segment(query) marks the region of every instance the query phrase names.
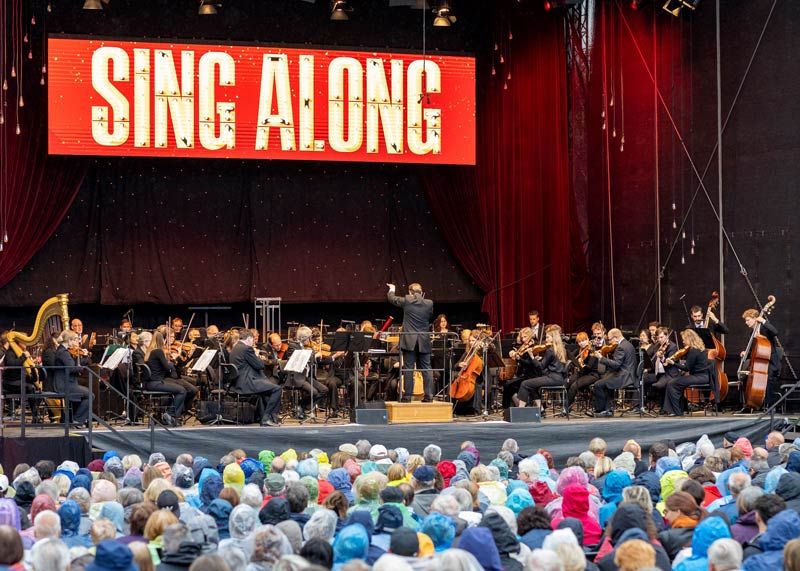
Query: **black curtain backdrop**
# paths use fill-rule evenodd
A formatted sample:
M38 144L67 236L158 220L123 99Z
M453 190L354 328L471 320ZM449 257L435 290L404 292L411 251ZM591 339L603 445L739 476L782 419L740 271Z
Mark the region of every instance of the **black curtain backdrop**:
M46 246L35 255L28 267L0 292L0 305L35 305L48 296L63 291L71 292L71 302L114 305L144 303L172 304L229 303L274 295L292 302L327 302L376 301L385 299L385 283L420 281L435 301L476 301L481 295L449 253L432 219L415 168L386 165L340 165L280 162L117 159L96 159L70 211Z

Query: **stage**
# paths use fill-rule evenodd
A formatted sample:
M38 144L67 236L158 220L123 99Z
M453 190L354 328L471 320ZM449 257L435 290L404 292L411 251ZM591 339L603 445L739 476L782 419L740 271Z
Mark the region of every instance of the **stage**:
M196 426L154 431L152 447L150 429L127 427L118 430L119 434L106 430L93 430L93 446L95 450L116 450L119 454L135 453L145 456L154 451L163 452L171 461L180 453L186 452L207 457L213 462L234 448L241 448L254 458L263 448L279 452L291 447L301 451L319 448L331 453L342 443L366 439L374 444L379 443L389 448L406 447L413 453L421 453L426 444L435 443L443 449L443 458L455 458L464 440L472 440L483 454L482 459L486 462L492 459L506 438L516 438L522 454L534 454L538 448L548 448L558 465L563 465L567 458L585 450L590 439L598 435L606 440L612 453L616 454L628 439L636 439L645 449L656 440L695 441L705 433L719 446L723 434L730 431L749 438L756 445L762 442L770 427L769 419L759 420L757 414L752 416L692 417L673 419L636 418L553 420L547 419L540 423L511 424L500 420L460 420L456 422L406 425L368 425L346 424L285 425L277 428L264 428L256 426ZM86 430L74 433L86 435Z

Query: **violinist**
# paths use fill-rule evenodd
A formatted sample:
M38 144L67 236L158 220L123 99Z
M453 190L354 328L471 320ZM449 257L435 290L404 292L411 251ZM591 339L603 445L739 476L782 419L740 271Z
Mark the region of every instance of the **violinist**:
M755 309L748 309L742 313L742 317L748 328L756 330L756 334L760 334L767 338L771 346L770 359L768 370L768 374L767 389L765 397L765 404L768 409L778 397L779 377L781 366L782 350L777 344L778 332L774 325L770 322ZM743 352L741 356L745 356Z
M512 406L513 401L513 397L518 391L520 386L525 379L540 377L542 373L541 363L532 354L530 350L536 345L533 329L529 327L524 327L518 333L517 337L518 347L509 352L509 357L517 362L517 368L515 377L505 382L503 390L503 409Z
M184 324L182 318L176 317L171 320L170 327L172 331L173 338L180 338L181 334Z
M218 326L212 324L206 327L206 336L204 342L204 347L219 350L220 346L221 337L220 332Z
M444 377L443 372L446 366L445 359L445 351L447 344L447 336L449 324L445 314L440 314L433 320L432 350L431 365L434 370L433 375L437 393L442 390L444 383Z
M600 365L604 365L608 371L593 385L594 401L594 413L588 415L600 417L613 417L613 391L635 385L636 351L632 344L626 339L618 328L612 328L607 334L609 354L605 357L602 350L595 353Z
M89 407L89 389L79 384L77 378L81 370L73 357L75 350L79 348L81 338L73 331L63 331L59 339L60 343L55 355L55 367L53 371L53 384L56 391L67 395L66 400L72 405L77 404L72 416L72 423L80 425L88 424L90 412Z
M144 355L144 360L150 370L149 380L144 384L147 390L167 392L173 394L173 414L164 413L163 418L166 425L175 426L186 410L190 409L198 391L193 384L180 376L173 362L167 358L165 351L166 344L163 334L157 331L151 338ZM140 341L147 340L148 336L143 333L140 337Z
M76 347L73 347L71 352L74 358L83 362L78 362L78 365L88 365L90 361L89 356L89 350L94 345L93 340L95 337L94 333L90 335L84 332L84 326L81 320L76 318L73 318L70 323L70 330L77 334L79 339L79 342Z
M240 394L251 396L258 399L257 414L261 415L260 426L278 426L280 422L278 415L280 407L281 393L281 388L275 384L269 382L264 373L265 365L263 361L256 356L253 346L255 340L252 330L245 329L240 332L239 341L233 348L230 355L232 364L237 367L238 375L235 383L236 389Z
M311 366L311 360L308 365L303 373L287 373L285 384L286 388L295 388L304 393L300 408L297 412L300 419L304 418L307 410L313 406L320 405L328 396L328 388L315 378L315 368ZM306 326L299 326L296 332L295 339L288 342L288 348L284 358L288 360L295 350L310 349L314 350L312 343L312 330ZM323 357L315 351L311 358L319 365L330 364L330 358ZM310 402L313 393L314 403Z
M560 387L564 385L567 359L566 351L562 340L560 327L551 326L547 328L545 341L546 348L541 357L541 365L542 376L526 379L521 383L517 397L514 402L518 407L526 407L532 398L536 407L541 408L541 389L545 387Z
M283 341L278 333L270 333L268 336L268 344L258 353L266 366L265 373L268 380L274 384L278 385L282 383L281 362L283 355L288 350L288 345Z
M712 364L708 360L707 351L703 342L694 329L686 329L680 334L685 351L684 361L679 361L675 358L680 352L665 361L667 365L674 365L687 374L671 379L667 382L664 403L662 412L668 416L675 417L683 415L681 399L684 389L689 386L710 384Z
M664 400L664 392L669 382L681 375L680 369L673 364L666 362L677 350L677 345L670 340L670 330L666 327L659 326L656 332L655 341L646 351L653 368L645 373L643 377L643 385L646 395L655 390L657 394L655 400L661 404Z
M573 379L568 383L567 398L565 405L565 412L569 412L571 408L572 404L575 400L579 391L589 388L601 377L598 371L598 359L593 353L594 347L586 332L579 332L576 337L578 348L578 352L573 360L575 373Z

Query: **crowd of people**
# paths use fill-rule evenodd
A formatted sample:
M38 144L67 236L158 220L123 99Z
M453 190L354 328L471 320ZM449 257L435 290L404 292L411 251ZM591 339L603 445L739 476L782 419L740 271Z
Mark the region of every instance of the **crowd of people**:
M718 448L705 434L695 443L654 442L646 451L632 439L620 450L612 450L598 437L558 468L546 448L526 457L512 438L493 450L478 450L473 442L465 441L455 459L443 459L441 448L431 443L418 454L365 441L343 444L335 451L262 450L254 456L235 449L217 461L184 453L170 462L159 452L143 458L109 451L83 468L73 461L20 464L0 476L0 569L44 571L178 571L298 571L302 570L449 571L631 571L658 569L665 571L800 570L800 440L788 444L780 432L772 432L762 446L728 432Z

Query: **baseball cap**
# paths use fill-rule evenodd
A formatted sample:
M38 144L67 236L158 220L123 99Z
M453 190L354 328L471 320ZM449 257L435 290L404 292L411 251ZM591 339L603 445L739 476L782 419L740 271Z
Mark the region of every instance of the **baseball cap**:
M421 466L413 471L413 476L417 481L424 482L429 482L434 480L435 476L433 470L430 466Z

